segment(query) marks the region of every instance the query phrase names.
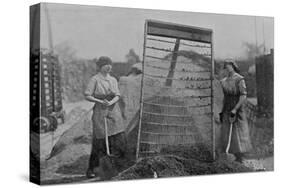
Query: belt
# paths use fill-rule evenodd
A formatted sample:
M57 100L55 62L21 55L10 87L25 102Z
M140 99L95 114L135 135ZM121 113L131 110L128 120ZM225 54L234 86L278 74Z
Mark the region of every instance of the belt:
M116 95L114 94L110 94L106 95L94 95L94 97L101 100L105 100L105 99L109 101L113 99Z

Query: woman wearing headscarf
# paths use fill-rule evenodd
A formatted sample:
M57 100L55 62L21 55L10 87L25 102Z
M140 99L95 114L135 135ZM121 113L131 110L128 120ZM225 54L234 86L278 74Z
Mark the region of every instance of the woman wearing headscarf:
M250 151L252 147L250 140L248 124L245 109L245 105L247 94L246 86L245 82L244 77L239 74L239 68L234 60L226 60L224 63L224 68L227 72L227 76L221 80L221 85L224 93L223 106L222 112L220 114L220 119L222 123L222 129L221 134L222 142L222 146L224 150L227 146L229 134L230 126L230 118L235 117L233 124L233 128L230 147L229 152L234 154L237 162L242 162L245 153Z
M105 155L106 155L105 132L105 118L107 122L108 131L108 135L110 150L111 154L122 159L125 155L126 149L125 128L122 117L120 109L118 103L120 96L117 80L113 77L110 74L112 67L112 60L108 57L103 56L98 59L96 64L98 69L98 73L91 78L85 91L85 97L87 101L94 102L92 121L93 125L93 134L91 154L89 160L89 165L86 174L87 177L90 178L95 176L94 171L99 165L99 159Z
M119 86L122 98L121 97L122 109L123 113L124 113L126 129L128 128L131 129L127 126L129 125L129 122L131 126L133 122L131 121L134 116L139 109L140 103L141 84L142 72L142 64L140 63L135 63L131 68L130 72L125 76L120 77L119 82Z

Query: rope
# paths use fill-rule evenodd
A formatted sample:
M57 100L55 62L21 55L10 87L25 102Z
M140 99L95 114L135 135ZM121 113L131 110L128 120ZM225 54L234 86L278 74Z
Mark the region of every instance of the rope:
M182 70L174 69L175 72L191 73L210 73L210 71L203 70L199 71L188 70L184 68ZM158 69L165 70L169 71L170 70L169 68L161 67L153 65L148 64L151 62L154 62L152 61L146 61L146 62L145 66Z
M162 133L164 132L160 133L146 131L142 131L141 133L146 134L150 134L160 136L188 136L189 137L193 135L192 133L188 134L183 134L182 132L182 134L168 133Z
M194 45L181 42L180 44L184 45L185 46L193 47L202 48L212 48L210 46L202 45Z
M191 118L195 116L209 115L213 114L209 112L210 113L201 113L189 115L190 116L178 115L167 114L157 113L147 112L143 111L144 114L146 114L158 116L174 117L184 118L186 118L184 117Z
M151 46L146 46L146 48L160 51L169 52L177 54L181 53L181 51L174 51L171 49L159 48ZM199 53L200 55L207 56L211 56L211 54L205 53Z
M157 145L166 146L176 146L173 144L165 143L161 143L146 141L141 141L141 144ZM182 143L178 145L185 145L185 146L189 145L193 145L194 144L186 143ZM205 142L196 142L197 144L201 144ZM142 151L140 152L144 153L147 151ZM195 136L193 135L193 137L197 137ZM149 151L147 152L151 152L153 151ZM158 151L157 153L159 153Z
M202 96L204 95L200 96L191 96L193 95L189 96L178 96L164 95L160 95L149 93L143 93L146 95L151 95L157 97L167 97L171 99L175 99L179 98L180 99L193 98L197 98L201 100L201 99L206 98L210 98L213 96L208 95L210 96Z
M161 89L169 89L178 91L181 90L202 90L211 89L211 86L205 86L207 87L200 86L200 85L195 88L194 87L186 86L180 88L176 88L168 86L159 86L155 85L153 86ZM151 79L150 77L149 79Z
M200 48L212 48L210 46L204 45L199 45L189 44L181 42L179 43L182 45L191 47ZM175 42L171 41L164 40L151 38L147 38L147 40L149 40L161 42L173 44L175 44Z
M152 75L144 73L144 75L149 77L156 78L167 79L172 80L183 81L187 82L185 81L211 81L211 79L209 78L194 78L190 77L184 78L178 78L180 79L176 78L167 78L166 76Z
M145 124L155 125L162 126L170 126L185 127L190 127L191 128L195 126L188 125L188 126L184 124L165 124L153 122L142 122ZM208 125L212 123L210 122L205 122L201 124L203 124L203 125L207 124Z
M142 102L145 104L158 106L169 107L184 108L199 108L204 107L208 107L212 104L202 105L197 105L189 106L185 105L187 106L179 105L174 105L162 104L156 103L146 102Z

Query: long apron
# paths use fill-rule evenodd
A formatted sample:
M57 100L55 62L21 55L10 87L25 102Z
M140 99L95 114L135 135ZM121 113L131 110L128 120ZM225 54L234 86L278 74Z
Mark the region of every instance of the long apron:
M236 114L236 119L234 123L233 122L233 127L231 141L229 152L232 153L243 153L248 152L252 149L249 133L249 131L247 119L244 105L242 105L238 110ZM223 116L222 121L223 121L222 128L222 146L224 150L227 146L230 127L230 111L234 108L230 108L233 106L234 107L237 103L239 99L239 96L225 96L225 103L226 107L223 112Z
M106 118L108 129L108 136L111 136L125 131L125 125L124 125L122 116L120 108L118 103L116 103L108 107L105 106L97 102L93 108L93 114L92 118L93 126L93 133L96 139L104 138L105 136L104 124ZM105 99L110 100L115 97L113 96L108 95L106 96L94 96L97 98L102 100Z
M245 108L245 104L242 104L240 108L237 110L235 123L234 121L233 126L230 148L229 151L231 153L242 153L249 152L252 148L249 131ZM243 78L238 77L230 87L223 87L224 95L224 101L222 113L222 121L221 138L223 150L227 147L229 133L230 127L230 113L231 111L235 106L238 102L241 94L241 91L239 91L239 83Z
M102 156L106 155L106 151L104 125L104 119L106 119L108 128L108 135L110 150L111 154L117 156L116 161L120 161L120 160L125 158L126 156L127 145L124 130L125 132L125 128L118 103L107 107L98 103L97 102L93 108L92 124L93 122L93 133L91 153L90 155L89 162L88 170L93 170L94 168L99 166L99 160ZM115 97L108 95L106 96L103 95L99 96L94 96L101 100L107 99L108 101Z

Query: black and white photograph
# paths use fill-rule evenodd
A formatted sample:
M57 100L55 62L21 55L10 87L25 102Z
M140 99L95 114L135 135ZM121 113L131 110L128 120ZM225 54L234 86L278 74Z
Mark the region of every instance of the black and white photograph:
M267 16L220 14L165 10L128 8L88 5L49 3L41 3L30 6L29 12L30 24L29 50L30 88L30 181L39 185L74 183L88 183L106 181L134 180L221 174L246 173L262 173L274 170L274 18Z

